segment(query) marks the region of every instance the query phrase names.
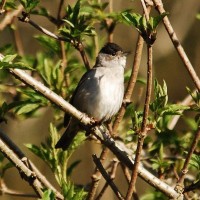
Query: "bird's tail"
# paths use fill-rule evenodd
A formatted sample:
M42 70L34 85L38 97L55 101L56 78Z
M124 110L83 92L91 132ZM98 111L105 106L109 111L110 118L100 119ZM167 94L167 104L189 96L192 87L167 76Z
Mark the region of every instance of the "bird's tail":
M78 129L78 124L70 124L69 126L59 140L55 146L56 150L58 148L62 148L63 150L67 150L70 145L77 134L79 127Z

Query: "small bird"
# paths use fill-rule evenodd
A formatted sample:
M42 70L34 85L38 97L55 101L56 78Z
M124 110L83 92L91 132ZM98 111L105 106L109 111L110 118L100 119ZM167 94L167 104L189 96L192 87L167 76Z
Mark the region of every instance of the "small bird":
M86 72L82 77L80 81L71 98L70 103L75 107L82 112L87 114L89 117L93 117L97 121L101 123L105 122L112 118L118 111L122 104L124 93L124 70L126 63L126 57L127 53L123 51L121 47L114 43L107 43L100 51L96 59L96 62L93 68ZM77 133L81 128L80 124L78 120L65 113L64 124L67 128L66 130L54 148L61 148L64 150L66 150L72 142Z

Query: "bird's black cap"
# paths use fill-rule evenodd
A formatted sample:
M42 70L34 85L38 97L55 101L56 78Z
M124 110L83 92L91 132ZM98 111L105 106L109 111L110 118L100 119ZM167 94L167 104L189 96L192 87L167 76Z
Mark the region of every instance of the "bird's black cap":
M112 55L117 55L115 54L119 51L123 52L122 48L116 44L114 43L108 43L101 49L100 53L102 53Z

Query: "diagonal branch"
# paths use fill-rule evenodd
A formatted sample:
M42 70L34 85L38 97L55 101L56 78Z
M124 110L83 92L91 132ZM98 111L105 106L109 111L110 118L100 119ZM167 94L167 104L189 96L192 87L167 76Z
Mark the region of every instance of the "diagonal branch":
M96 165L96 166L99 170L106 181L107 185L108 183L112 189L118 198L118 199L123 200L124 198L121 193L120 193L118 189L114 183L111 178L107 173L100 161L97 157L96 155L91 156L93 157L93 160Z
M166 15L163 19L163 21L165 28L166 29L173 44L183 62L189 74L195 85L199 92L200 90L200 80L195 71L191 63L178 39L178 38L167 16ZM159 13L162 14L166 12L164 9L163 5L162 0L153 0L155 6Z

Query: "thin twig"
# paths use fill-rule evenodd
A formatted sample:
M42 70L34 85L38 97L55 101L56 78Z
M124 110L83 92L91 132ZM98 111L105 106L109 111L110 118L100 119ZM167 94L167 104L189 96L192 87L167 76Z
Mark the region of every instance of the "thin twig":
M117 135L117 129L121 121L122 120L126 110L126 102L130 102L133 91L136 81L139 69L141 58L144 41L142 37L139 34L136 46L136 49L134 57L133 65L131 74L128 85L126 89L126 91L124 97L124 102L125 102L120 109L116 117L113 125L113 129L112 133L115 138Z
M12 196L24 197L29 198L37 198L39 197L35 194L30 194L21 192L14 190L9 189L6 185L3 180L0 180L0 190L1 194L4 194Z
M182 193L183 191L183 186L184 188L183 184L185 176L188 172L188 168L190 160L194 151L195 150L197 145L200 138L200 127L198 127L198 129L195 135L193 140L189 151L185 160L184 165L181 171L181 175L180 175L179 179L175 188L177 191Z
M166 29L173 44L183 62L191 78L195 85L199 92L200 90L200 80L195 71L191 63L178 39L178 38L167 16L166 15L163 19L163 21L165 28ZM165 12L162 1L160 0L153 0L155 6L159 13L161 14L165 13Z
M61 13L64 2L64 0L60 0L58 10L57 16L57 20L60 20L62 18Z
M152 85L152 47L151 45L147 45L148 60L147 67L148 65L147 74L147 85L145 103L143 115L143 119L141 127L141 132L139 133L137 147L136 151L135 160L132 172L131 181L127 192L126 199L129 200L131 199L133 193L135 193L135 184L137 179L138 169L141 157L142 150L145 137L146 137L147 129L147 120L149 111L149 107L151 95Z
M149 22L149 13L145 3L144 0L140 0L143 8L144 14L147 22L148 20Z
M69 75L67 72L66 76L64 72L65 70L65 69L67 66L67 57L65 49L65 43L64 41L60 41L61 55L62 61L61 66L61 70L63 75L65 75L64 77L64 84L68 87L70 83L69 82ZM59 6L58 9L57 17L57 21L61 21L62 17L61 15L62 9L64 2L64 0L60 0ZM58 30L60 27L59 23L57 26ZM62 96L64 96L63 94Z
M19 30L17 26L16 19L13 21L13 24L17 27L13 30L13 34L16 48L19 55L22 56L24 55L24 50L22 42L20 35L20 34Z
M98 188L99 182L100 180L102 175L101 174L97 167L96 167L94 172L92 176L92 183L90 189L90 191L88 193L87 200L93 200L96 194L97 186ZM105 160L107 154L109 150L107 147L103 147L103 149L101 153L100 158L101 163L103 163Z
M122 169L124 173L127 183L129 184L131 180L131 176L129 171L127 167L122 163L120 163Z
M6 15L2 21L1 20L0 27L0 31L2 31L5 27L6 29L7 25L11 24L13 20L13 18L17 16L22 12L23 8L23 7L24 6L20 5L17 7L18 8L13 11L6 13Z
M111 180L114 180L115 178L116 172L119 162L118 160L114 158L111 164L112 166L111 171L109 173ZM104 194L106 190L109 185L108 182L106 182L103 187L96 199L96 200L100 200L103 195Z
M2 2L0 4L0 14L3 14L5 11L4 7L6 3L6 0L2 0Z
M99 170L106 181L110 186L111 187L113 191L116 195L118 198L118 199L123 200L124 198L121 193L120 193L118 189L114 183L111 178L107 173L100 161L95 154L94 156L93 154L93 160L96 165L96 166Z

